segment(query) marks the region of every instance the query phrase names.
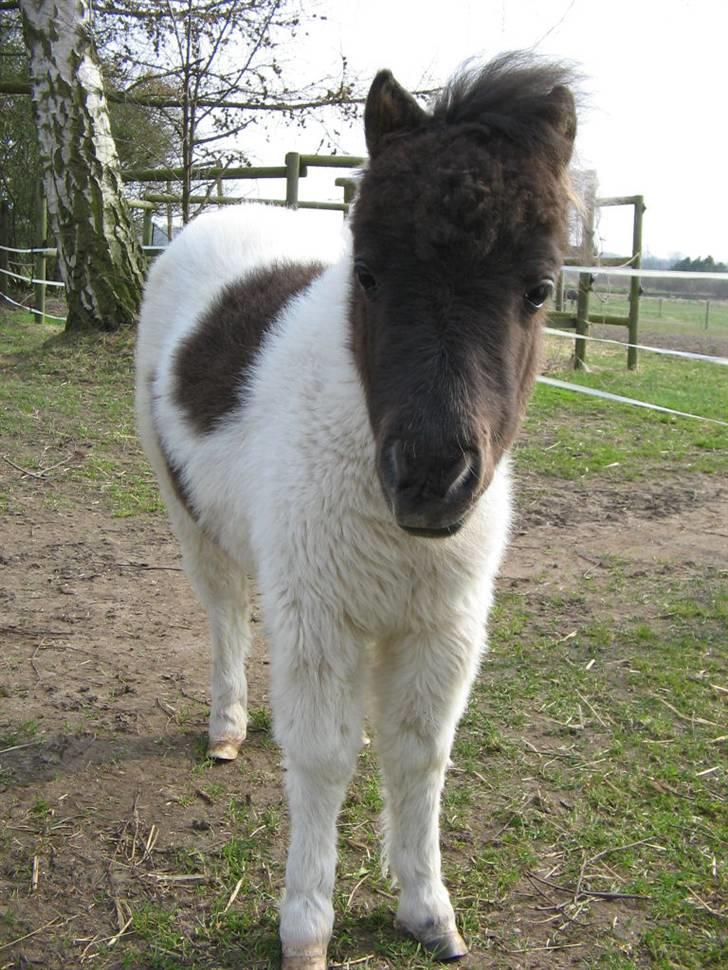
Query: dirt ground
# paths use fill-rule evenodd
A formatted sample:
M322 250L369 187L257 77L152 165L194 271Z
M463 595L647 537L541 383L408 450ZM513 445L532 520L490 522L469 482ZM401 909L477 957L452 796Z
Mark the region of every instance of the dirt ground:
M206 623L180 569L177 549L162 516L112 520L89 494L77 494L59 481L40 482L3 462L0 473L14 497L0 541L0 735L6 740L0 751L1 823L11 847L0 873L0 910L13 909L15 931L0 940L0 967L69 967L68 953L80 967L93 957L95 944L114 937L127 918L107 903L145 890L154 879L144 868L121 865L130 853L154 852L157 872L181 845L207 850L234 831L223 806L200 789L190 799L189 777L202 755L207 689ZM688 575L697 566L727 566L728 486L716 477L692 475L591 491L578 483L561 492L546 492L537 479L520 481L519 518L499 589L520 589L551 568L564 585L609 554L648 571L663 562ZM223 783L259 806L283 806L279 754L262 732L252 731L236 766L219 768ZM249 668L251 710L268 705L264 646L259 637ZM584 966L566 951L557 957L512 957L509 967ZM283 875L283 837L272 891L277 894ZM473 954L468 966L490 966L489 959ZM48 500L51 489L64 498L53 510Z

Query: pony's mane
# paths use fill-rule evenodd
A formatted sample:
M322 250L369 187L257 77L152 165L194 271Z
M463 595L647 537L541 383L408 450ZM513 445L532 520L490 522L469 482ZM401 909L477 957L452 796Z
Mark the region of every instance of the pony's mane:
M536 55L523 51L503 53L482 68L470 68L466 65L454 76L434 102L432 109L433 121L450 125L471 124L483 126L527 147L552 143L557 134L553 129L549 97L554 88L562 86L573 88L578 79L574 70L564 63L540 60Z

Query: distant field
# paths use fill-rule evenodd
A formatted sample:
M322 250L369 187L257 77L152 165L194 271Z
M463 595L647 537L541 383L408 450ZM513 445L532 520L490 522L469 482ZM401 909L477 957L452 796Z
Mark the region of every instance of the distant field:
M728 334L728 301L711 300L708 310L708 325L706 329L706 300L663 297L643 296L640 303L640 326L651 331L661 330L667 333L718 331ZM590 314L620 315L628 313L628 301L625 294L594 292L590 302Z

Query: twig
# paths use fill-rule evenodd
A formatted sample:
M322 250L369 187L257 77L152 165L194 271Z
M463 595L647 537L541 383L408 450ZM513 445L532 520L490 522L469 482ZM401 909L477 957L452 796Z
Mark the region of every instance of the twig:
M0 755L16 750L24 749L25 748L43 743L43 739L39 739L34 741L28 742L22 744L10 746L0 750Z
M43 648L44 640L41 640L34 651L30 659L30 663L39 681L43 678L39 671L35 662L35 658L39 650Z
M689 888L690 895L695 899L699 906L711 914L719 918L724 919L726 915L726 910L719 911L712 908L699 896L693 890Z
M365 963L373 959L375 955L370 953L369 955L353 960L348 960L342 963L333 963L329 964L329 967L334 968L342 968L342 970L346 970L349 968L359 964Z
M40 474L41 476L45 476L48 472L72 460L75 455L72 454L49 466L47 466L41 469Z
M577 690L576 692L579 697L583 702L592 712L602 726L606 727L608 726L590 702Z
M124 562L117 563L118 567L152 570L176 571L183 572L182 567L162 565L155 565L144 563Z
M151 852L155 845L159 834L157 826L153 823L150 829L145 845L145 849L139 864L143 863L148 858L151 856Z
M91 947L107 943L109 949L113 947L126 932L133 921L133 917L131 915L118 932L114 936L99 939L95 937L88 943L81 954L80 959L85 962L86 956ZM94 953L87 959L93 959L100 954Z
M396 901L398 897L381 889L375 886L371 890L387 899Z
M370 873L368 871L357 883L352 890L347 899L345 908L347 911L350 907L354 896L359 887L369 878Z
M18 465L10 459L6 455L2 455L3 460L17 471L21 472L23 476L28 476L40 481L44 481L43 475L31 471Z
M128 919L118 932L112 937L108 939L108 947L110 948L116 944L123 934L124 935L129 927L133 922L133 916L130 916ZM104 942L103 940L99 942Z
M717 723L703 718L684 714L667 701L654 692L652 696L669 709L680 719L689 723L696 724L696 723L711 726L719 726Z
M580 894L598 898L611 899L650 899L651 897L642 895L623 893L591 890L582 888ZM574 896L574 890L570 888L552 882L539 876L535 873L528 873L529 876L536 879L546 885L570 896Z
M60 917L57 917L31 932L4 944L0 945L0 950L6 949L34 936L40 933L44 930L55 924L59 921Z
M523 948L512 950L507 950L505 951L512 954L527 953L538 951L548 951L569 948L573 948L585 946L585 943L566 943L564 944L556 944L552 946L542 946Z
M188 882L200 882L207 881L209 877L203 874L174 874L152 873L146 873L146 877L161 881L177 883Z
M180 687L180 692L182 696L193 701L198 704L206 708L210 707L209 706L208 702L200 699L189 693L183 688Z
M23 628L12 625L0 626L0 632L18 636L33 637L37 636L42 637L67 637L71 635L89 638L87 634L79 633L75 631L69 631ZM64 649L75 650L82 652L87 652L80 648L65 644Z
M120 933L124 931L125 924L128 925L127 920L127 912L129 917L131 917L131 912L130 907L115 896L114 897L114 903L117 922ZM126 905L126 914L124 911L124 905Z
M235 901L244 881L244 877L241 877L238 881L223 911L224 913L228 911Z

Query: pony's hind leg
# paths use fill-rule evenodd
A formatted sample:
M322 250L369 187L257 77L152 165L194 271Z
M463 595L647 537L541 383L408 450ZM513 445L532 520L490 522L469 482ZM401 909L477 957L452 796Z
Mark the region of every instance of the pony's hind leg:
M241 744L246 735L247 719L247 684L244 665L251 641L248 580L241 567L215 544L188 518L183 527L176 530L181 540L185 570L207 612L211 639L211 707L209 721L208 756L221 760L232 760L236 758Z
M391 639L378 646L373 687L377 749L384 777L385 859L401 891L396 924L428 949L438 960L451 961L466 955L468 949L458 932L449 894L442 880L439 841L439 803L454 733L474 673L476 652L467 641L453 636L434 636L430 630Z

